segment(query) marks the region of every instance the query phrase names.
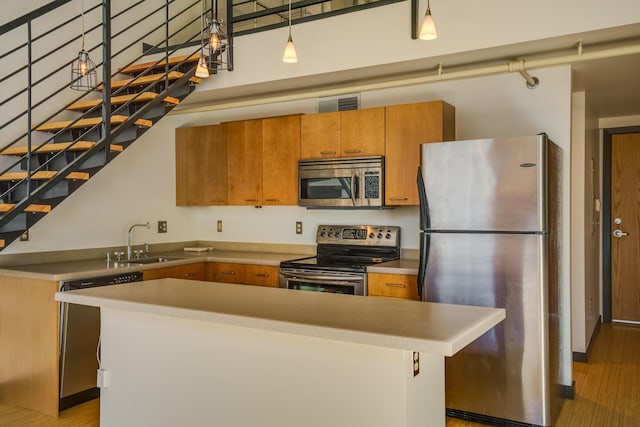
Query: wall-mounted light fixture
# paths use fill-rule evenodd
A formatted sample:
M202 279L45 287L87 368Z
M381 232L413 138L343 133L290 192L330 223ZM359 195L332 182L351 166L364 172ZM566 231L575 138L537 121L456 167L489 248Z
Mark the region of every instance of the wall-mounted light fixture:
M294 44L292 39L291 28L292 27L291 22L291 0L289 0L288 14L289 26L289 33L287 42L283 56L282 61L286 63L297 63L298 61L296 52Z
M74 90L93 90L97 85L97 72L95 63L91 59L88 52L85 49L85 35L84 12L84 0L82 0L81 24L82 26L82 45L77 58L72 62L71 73L71 81L70 88Z

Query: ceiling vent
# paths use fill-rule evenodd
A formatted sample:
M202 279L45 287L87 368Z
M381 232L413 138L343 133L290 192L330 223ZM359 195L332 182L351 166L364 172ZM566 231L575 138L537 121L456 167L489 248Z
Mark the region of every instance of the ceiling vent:
M332 97L328 97L320 98L318 102L318 113L329 112L355 110L359 109L360 103L360 94L350 94L348 95L341 95Z

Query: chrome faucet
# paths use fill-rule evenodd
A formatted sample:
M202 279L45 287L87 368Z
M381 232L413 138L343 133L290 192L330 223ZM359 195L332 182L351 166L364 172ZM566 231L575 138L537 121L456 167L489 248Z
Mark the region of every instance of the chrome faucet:
M150 223L148 222L145 224L135 224L130 227L128 231L127 250L127 260L131 260L132 259L131 254L132 256L131 242L131 238L132 230L136 227L145 227L150 230Z

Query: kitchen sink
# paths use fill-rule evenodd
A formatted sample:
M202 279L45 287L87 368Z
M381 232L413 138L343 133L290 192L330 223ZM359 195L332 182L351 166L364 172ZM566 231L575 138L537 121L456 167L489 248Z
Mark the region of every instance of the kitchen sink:
M184 259L179 257L148 257L146 258L136 258L129 260L123 260L115 262L115 267L127 267L131 266L152 264L157 263L161 263Z

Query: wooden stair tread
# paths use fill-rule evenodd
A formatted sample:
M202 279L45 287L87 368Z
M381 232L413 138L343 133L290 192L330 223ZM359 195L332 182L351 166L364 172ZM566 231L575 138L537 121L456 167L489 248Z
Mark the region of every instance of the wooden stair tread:
M88 128L102 123L102 118L98 117L92 118L81 119L75 122L71 121L52 122L44 124L35 128L35 130L40 131L55 132L63 129L73 123L69 129L77 129ZM129 117L120 115L111 116L111 125L119 125L126 121ZM151 127L153 123L149 120L143 119L139 119L134 122L139 126Z
M131 94L116 96L111 98L111 105L119 105L124 104L132 100L137 103L141 103L150 101L156 98L158 94L154 92L144 92L140 94ZM67 110L76 111L86 111L102 103L102 99L96 99L94 100L84 101L75 103L66 108ZM176 105L180 103L179 99L172 97L165 97L164 102Z
M10 172L0 175L0 181L17 181L21 180L26 179L27 175L27 171L21 171L19 172ZM56 176L58 172L56 171L38 171L32 175L32 180L45 180L50 179ZM87 180L89 179L89 173L85 172L71 172L64 178L68 179Z
M144 63L134 64L119 70L120 73L129 74L136 74L144 71L151 67L156 68L165 67L166 61L162 60L156 64L157 61L153 61ZM188 55L169 58L168 62L170 66L175 65L183 61L186 63L191 63L198 62L200 58L200 54L195 54L189 57Z
M67 150L70 151L84 151L94 147L97 143L90 141L79 141L74 144L70 142L56 143L46 144L33 152L44 154L49 153L55 153L63 150L70 146L72 147ZM19 147L11 147L0 152L1 155L23 155L27 154L27 146L21 146ZM123 148L121 145L111 144L109 149L113 152L122 152Z
M25 212L34 212L47 213L51 211L51 205L35 204L30 204L25 210ZM7 212L13 209L17 205L13 204L0 204L0 212Z
M130 79L111 81L111 89L113 90L118 89L130 83L131 81L131 87L143 85L148 85L148 84L163 80L165 79L165 73L155 74L147 75ZM179 72L175 71L171 71L168 75L168 80L176 80L184 76L184 73ZM189 80L194 83L198 84L201 83L201 79L197 77L191 77ZM103 85L99 85L97 89L102 91Z

